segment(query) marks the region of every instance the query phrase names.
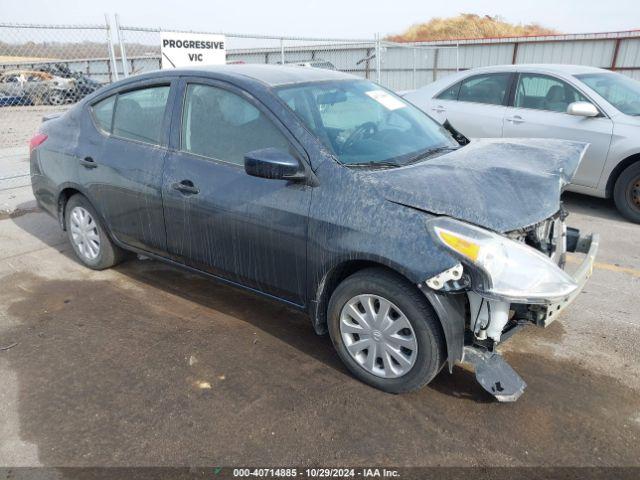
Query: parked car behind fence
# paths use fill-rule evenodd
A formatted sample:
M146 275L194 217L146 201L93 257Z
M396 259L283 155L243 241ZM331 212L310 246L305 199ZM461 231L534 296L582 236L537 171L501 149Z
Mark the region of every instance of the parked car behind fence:
M101 84L80 73L45 65L32 70L13 70L0 72L0 106L21 105L60 105L74 103L100 88Z

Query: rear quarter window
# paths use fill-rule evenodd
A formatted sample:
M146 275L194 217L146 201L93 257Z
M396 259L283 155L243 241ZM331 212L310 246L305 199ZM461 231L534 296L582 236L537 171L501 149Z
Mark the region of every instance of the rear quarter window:
M103 130L104 132L111 133L113 115L113 111L115 103L115 94L98 102L91 107L92 112L95 122L99 129Z

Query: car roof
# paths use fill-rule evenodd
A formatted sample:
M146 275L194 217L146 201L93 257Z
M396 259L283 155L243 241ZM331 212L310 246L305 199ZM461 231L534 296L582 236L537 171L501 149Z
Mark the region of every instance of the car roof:
M250 78L271 86L277 86L300 83L339 80L353 80L362 78L339 71L292 65L246 64L235 64L233 65L222 65L180 68L169 70L163 70L137 76L136 78L171 75L200 75L210 73L214 77L238 78L239 77Z
M437 92L463 79L471 76L485 73L512 72L525 72L553 74L565 77L575 75L591 73L610 73L610 71L595 67L578 65L556 64L506 64L502 65L498 65L479 67L458 71L440 78L414 91L406 92L405 97L410 100L415 92L421 92L426 93L433 92Z
M556 73L568 75L572 75L586 73L606 72L606 70L599 68L590 66L561 64L509 64L507 65L499 65L475 68L465 71L467 72L472 71L476 72L503 71L521 71L544 72Z

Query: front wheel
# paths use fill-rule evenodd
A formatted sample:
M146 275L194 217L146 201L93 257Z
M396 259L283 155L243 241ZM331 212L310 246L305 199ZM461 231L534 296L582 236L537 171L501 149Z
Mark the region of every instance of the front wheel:
M437 316L423 295L412 285L399 276L382 269L373 268L360 271L344 280L334 291L328 306L328 326L332 341L340 357L352 374L369 385L390 393L400 393L418 390L432 380L444 365L445 357L444 337Z
M636 162L625 169L620 175L615 183L614 192L614 200L617 208L621 214L631 221L636 223L640 223L640 162Z
M113 266L121 262L124 257L124 251L114 244L103 227L95 210L84 196L77 194L71 197L67 202L65 210L65 218L66 228L70 242L77 257L85 266L97 270L102 270Z

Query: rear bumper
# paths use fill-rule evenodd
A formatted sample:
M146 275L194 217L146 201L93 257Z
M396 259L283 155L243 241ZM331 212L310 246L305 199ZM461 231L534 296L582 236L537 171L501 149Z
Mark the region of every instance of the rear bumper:
M536 324L545 327L554 321L563 310L573 302L583 289L586 283L591 276L593 271L593 267L599 246L599 235L595 233L579 237L575 251L578 253L586 253L585 258L572 276L578 287L577 289L568 296L557 302L547 305L540 305L532 306L536 313Z

